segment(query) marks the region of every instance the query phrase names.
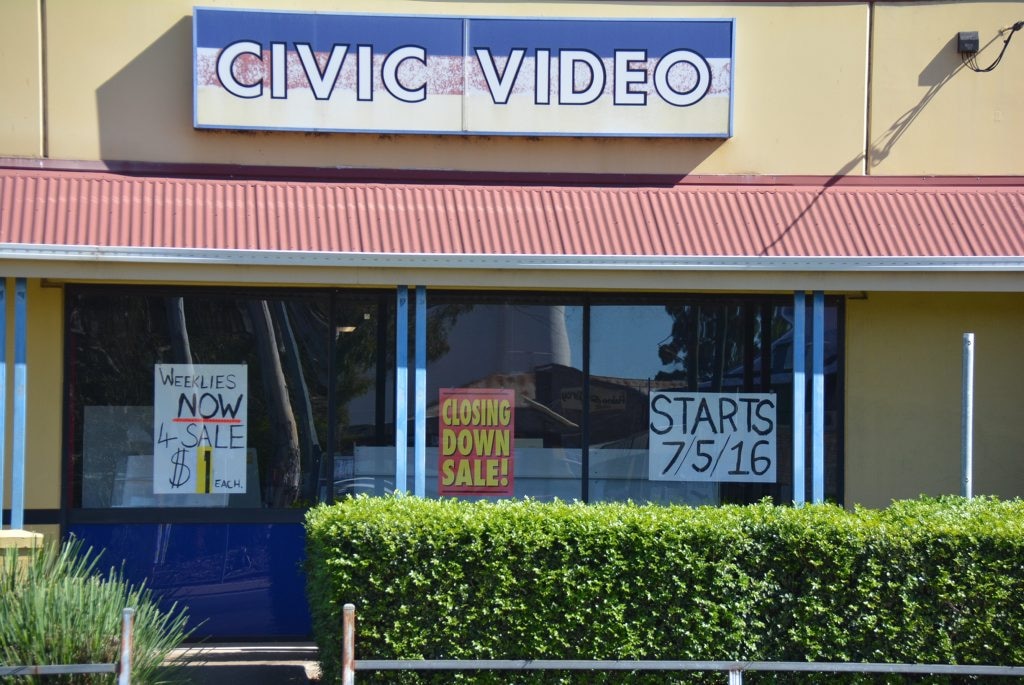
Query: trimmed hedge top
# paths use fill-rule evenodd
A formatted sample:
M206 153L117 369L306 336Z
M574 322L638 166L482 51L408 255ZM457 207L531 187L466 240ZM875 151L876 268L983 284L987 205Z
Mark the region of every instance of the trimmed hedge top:
M508 500L495 502L362 497L312 509L306 518L308 592L327 682L340 674L341 610L347 601L356 604L358 619L357 658L447 658L749 660L1024 664L1024 501L948 498L898 502L884 510L845 510L828 504L794 508L771 505L700 507L612 504L591 505ZM614 674L561 675L537 673L518 682L612 682ZM503 682L500 673L473 676L474 682ZM443 673L435 682L450 682L459 678ZM432 678L407 674L410 681ZM667 682L663 673L650 682Z

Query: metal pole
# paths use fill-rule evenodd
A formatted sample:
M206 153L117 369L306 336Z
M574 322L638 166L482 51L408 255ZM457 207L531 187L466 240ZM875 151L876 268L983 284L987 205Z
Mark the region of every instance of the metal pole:
M962 420L961 425L962 431L961 462L961 496L972 499L973 445L973 396L974 374L974 333L964 333L963 338L962 406Z
M134 608L124 608L122 615L122 624L121 653L118 674L118 685L130 685L131 681L131 657L133 645Z
M733 669L729 671L729 685L743 685L743 671L738 669Z
M342 670L342 685L354 685L355 662L354 655L355 623L355 609L354 605L350 603L346 603L343 608L343 637Z
M11 528L15 530L23 530L24 524L25 469L26 447L27 369L26 363L27 345L27 287L25 278L17 278L15 282L15 359L13 437L12 441Z
M7 279L0 277L0 530L3 530L2 513L4 508L6 439L7 411L6 401L7 397L7 308L6 287Z
M812 308L812 473L812 503L824 503L824 349L824 292L814 290Z
M793 429L792 433L793 449L793 503L798 507L805 503L805 465L806 457L805 446L806 430L805 426L806 414L806 358L806 314L805 293L797 290L794 295L792 342L793 370Z
M397 292L396 321L396 328L395 431L396 462L395 467L395 490L400 493L407 492L407 463L408 443L407 426L408 402L408 313L409 295L407 286L398 286Z
M416 303L415 308L416 315L415 332L415 379L414 396L415 400L414 411L415 422L414 435L414 496L425 498L426 415L426 356L427 341L426 337L427 325L426 287L418 285L415 290Z

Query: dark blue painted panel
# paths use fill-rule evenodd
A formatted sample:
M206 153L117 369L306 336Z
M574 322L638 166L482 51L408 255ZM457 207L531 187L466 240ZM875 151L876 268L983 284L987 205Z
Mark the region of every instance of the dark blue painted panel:
M267 51L272 41L286 43L291 51L296 43L308 43L317 52L329 52L335 44L349 45L353 58L356 45L372 45L376 54L387 54L404 45L422 46L431 57L446 55L461 58L476 47L488 47L496 54L506 55L514 48L546 48L556 52L563 49L586 49L610 59L617 49L646 49L654 59L678 49L695 50L707 58L732 57L733 23L732 19L662 19L658 20L482 17L353 14L349 13L242 10L230 8L194 8L194 48L220 48L242 40L256 41ZM463 46L465 22L470 25L471 45Z
M304 638L311 634L311 625L301 564L304 557L304 529L297 523L253 524L227 524L83 524L69 526L69 532L84 541L85 546L104 550L100 566L120 565L123 559L125 575L134 583L145 581L166 609L174 602L187 606L195 637L224 638Z
M355 45L373 45L375 54L385 54L405 45L423 46L431 56L448 55L458 56L462 53L463 19L455 17L413 17L346 14L323 12L284 12L210 8L194 8L193 19L195 27L195 46L199 48L221 48L237 41L248 40L260 42L267 51L271 42L285 42L294 51L294 43L310 43L314 51L330 51L334 44L348 44L355 58Z
M478 47L487 47L496 55L508 55L513 48L523 48L531 52L537 48L548 48L555 54L564 49L586 49L604 58L612 58L617 50L645 49L651 59L657 59L674 50L684 49L696 51L706 58L732 58L732 21L727 19L701 20L617 20L476 18L470 21L469 53Z

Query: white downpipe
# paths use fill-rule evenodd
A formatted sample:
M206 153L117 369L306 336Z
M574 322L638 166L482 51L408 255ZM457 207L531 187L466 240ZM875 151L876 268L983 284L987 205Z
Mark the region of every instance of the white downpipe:
M961 432L962 436L961 453L961 495L969 499L972 498L973 482L973 408L974 360L974 333L964 333L963 338L962 404L962 411Z

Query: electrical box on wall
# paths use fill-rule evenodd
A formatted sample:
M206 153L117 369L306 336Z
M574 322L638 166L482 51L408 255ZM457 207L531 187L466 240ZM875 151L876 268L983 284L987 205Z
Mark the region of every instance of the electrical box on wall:
M959 53L966 54L976 54L979 50L979 35L977 31L960 31L957 37L957 48Z

